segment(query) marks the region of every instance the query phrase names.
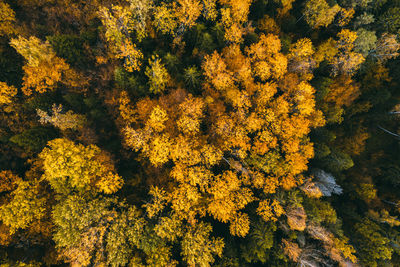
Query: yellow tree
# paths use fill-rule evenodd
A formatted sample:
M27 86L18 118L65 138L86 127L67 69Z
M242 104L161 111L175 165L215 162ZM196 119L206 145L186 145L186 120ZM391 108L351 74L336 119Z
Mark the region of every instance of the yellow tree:
M131 5L127 7L121 6L114 6L110 9L103 7L100 9L99 14L106 29L105 36L113 53L114 53L116 57L124 59L124 65L127 71L131 72L134 70L139 71L143 57L142 53L131 40L131 36L135 32L138 40L140 40L146 36L146 21L149 17L149 13L152 8L150 1L131 1Z
M48 142L48 146L39 154L39 158L43 160L43 165L44 173L42 179L47 180L55 192L61 194L68 194L72 191L85 192L102 192L108 194L113 193L122 187L123 181L121 177L116 172L111 157L106 152L102 151L96 145L85 146L80 144L76 144L72 141L60 138Z
M316 64L315 60L313 58L314 52L314 48L310 39L304 38L299 40L295 43L291 45L290 49L290 53L288 57L289 59L289 68L292 72L296 72L302 74L311 73Z
M172 3L174 4L167 4L163 2L160 6L155 7L154 12L154 18L153 23L156 28L161 32L164 34L171 34L173 35L175 31L178 26L178 19L176 16L176 12L173 11L177 8L175 2Z
M8 226L11 234L15 233L19 229L25 229L31 226L33 222L40 219L45 216L46 206L46 198L41 193L39 189L39 185L37 181L24 181L21 179L17 179L10 177L11 173L6 174L2 173L2 176L6 175L10 176L7 178L13 180L10 188L17 187L10 194L10 200L0 206L0 216L3 223Z
M284 206L278 200L268 201L278 188L289 189L301 185L303 181L301 173L306 170L308 161L313 155L313 147L307 136L311 128L323 125L322 113L315 108L314 89L306 80L294 73L287 73L288 58L280 52L281 44L277 35L260 35L260 40L242 50L239 45L232 45L223 49L222 53L215 52L205 57L202 65L205 77L202 96L194 96L181 89L172 90L167 94L152 99L146 98L137 102L135 106L129 106L129 101L122 101L121 118L126 127L122 129L126 145L138 152L162 173L169 173L169 179L164 179L152 189L153 202L146 204L148 214L155 218L165 218L165 208L170 206L175 226L177 220L194 225L201 223L201 218L208 215L222 222L230 224L231 235L244 236L248 233L250 226L249 216L243 211L248 203L259 202L258 214L267 221L273 220L285 213ZM309 42L305 41L307 50L294 47L292 51L294 56L312 56Z
M337 34L338 39L336 43L337 49L338 47L339 52L333 59L332 63L333 69L334 74L342 73L343 74L351 74L355 72L360 66L364 62L365 58L361 54L354 51L354 44L357 38L357 33L346 29L344 29Z
M325 0L308 0L305 5L303 12L305 19L311 28L327 27L328 25L332 23L334 19L336 14L340 11L340 7L337 4L331 7Z
M80 81L77 73L66 63L64 59L57 57L55 53L48 42L49 41L43 42L39 39L33 36L29 37L29 39L19 36L18 38L12 39L10 43L17 51L20 54L25 58L26 63L23 67L25 74L23 78L23 85L22 90L25 95L32 95L32 89L37 92L42 93L47 91L54 90L59 82L72 87L77 87L86 83Z
M11 85L12 86L6 85L8 84L4 82L0 82L0 104L10 104L13 102L13 98L17 93L18 92L17 88Z
M161 93L165 90L166 86L169 81L170 78L166 69L160 58L158 56L153 56L149 61L149 65L146 69L145 73L146 75L149 79L150 92L154 93L156 94Z
M37 113L40 118L39 121L43 124L49 123L58 128L62 131L64 131L68 129L77 130L81 129L86 123L86 117L80 114L76 114L70 110L69 112L63 113L63 109L62 105L53 104L52 109L52 115L50 115L46 112L42 110L38 109Z
M201 14L202 9L201 2L198 0L178 0L179 7L176 10L176 17L177 17L182 28L189 28L196 24L195 23L197 19Z
M247 20L251 3L252 3L252 0L242 0L244 1L236 0L220 0L219 2L225 7L221 9L221 14L222 16L221 21L225 29L225 39L230 43L239 43L243 41L242 35L245 33L245 29L243 25Z
M16 32L16 27L15 23L16 21L15 17L15 13L10 7L8 4L1 0L0 3L0 36L7 35L15 34Z

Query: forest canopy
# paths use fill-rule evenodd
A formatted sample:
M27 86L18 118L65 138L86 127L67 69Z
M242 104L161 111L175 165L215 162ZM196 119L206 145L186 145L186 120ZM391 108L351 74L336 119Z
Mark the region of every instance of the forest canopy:
M0 266L182 266L199 267L304 266L400 266L400 81L400 0L0 0L0 224Z

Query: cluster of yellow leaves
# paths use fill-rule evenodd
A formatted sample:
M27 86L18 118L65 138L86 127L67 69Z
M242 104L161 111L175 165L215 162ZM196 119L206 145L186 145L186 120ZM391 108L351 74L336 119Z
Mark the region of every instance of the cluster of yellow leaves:
M366 142L367 140L370 136L367 129L364 127L359 127L356 132L353 135L343 138L343 142L340 146L343 150L344 151L350 155L360 155L365 149Z
M297 42L291 45L288 57L289 61L289 70L301 74L308 74L308 77L305 77L307 80L312 78L312 69L315 67L316 63L313 57L315 52L311 40L307 38L303 38L298 40Z
M2 0L0 2L0 36L13 34L16 32L15 17L15 12L11 9L9 5Z
M285 239L282 239L282 243L284 252L292 261L297 262L301 254L302 250L298 245L297 243L292 242Z
M354 51L355 42L357 38L357 33L346 29L342 29L337 35L337 40L330 38L326 41L320 44L314 56L315 61L319 63L325 60L332 66L333 70L333 74L345 74L350 75L354 73L358 69L365 59L362 54L358 53Z
M258 212L266 221L274 221L285 212L278 200L269 202L265 196L256 196L253 189L262 189L265 194L273 194L279 186L288 190L303 183L300 173L306 170L308 161L313 155L313 146L306 137L312 127L321 126L324 122L321 112L315 109L314 88L305 80L293 73L287 73L287 58L280 52L281 44L277 35L260 35L260 41L242 50L238 45L232 45L224 49L221 54L216 52L204 58L203 67L206 79L203 95L195 97L180 89L173 90L168 94L162 95L155 99L146 98L137 102L135 107L131 107L125 93L120 106L121 117L125 122L124 139L127 146L142 153L154 167L166 168L171 180L152 189L153 203L146 204L150 216L156 216L167 206L171 207L173 216L193 224L207 214L222 222L229 223L231 234L238 236L245 236L249 230L250 221L247 214L241 212L247 204L256 201L260 202ZM311 57L313 52L312 46L309 40L302 40L292 48L293 57Z
M344 27L345 26L350 22L353 17L355 13L355 10L352 8L347 9L343 8L341 8L339 12L338 24L340 27Z
M8 104L12 103L13 97L17 94L18 90L14 86L10 85L12 86L6 85L8 84L4 82L0 82L0 104Z
M0 206L0 217L3 223L8 226L11 234L20 229L24 229L28 227L32 222L36 220L40 220L45 214L46 199L40 195L39 189L37 183L32 182L28 181L24 181L21 179L16 180L17 186L15 190L11 192L11 198L9 202ZM3 175L13 175L10 173L3 173ZM9 177L9 179L14 179L13 177Z
M137 46L131 42L131 41L127 39L128 40L124 40L123 45L119 48L120 50L118 54L117 53L117 58L121 58L125 59L124 64L125 69L129 72L131 72L135 70L138 71L140 70L141 62L142 58L143 60L143 55L141 51L135 47Z
M21 178L11 172L12 171L0 171L0 193L11 191L12 191L17 187L19 182L20 182Z
M275 2L277 2L281 4L281 7L277 9L278 14L277 15L278 18L282 18L283 17L292 9L292 5L295 0L275 0Z
M346 75L342 75L337 77L334 81L329 88L329 93L325 96L324 100L327 102L331 102L340 107L343 106L350 106L353 101L360 95L359 84L353 81L350 76Z
M108 194L116 192L122 187L123 181L121 177L116 174L113 163L109 155L102 151L96 145L85 146L80 144L76 145L73 141L59 138L48 142L48 146L38 155L43 161L44 174L42 178L48 181L54 190L58 193L63 194L67 194L71 191L76 190L79 192L84 192L90 190L94 190Z
M319 45L317 50L315 54L314 55L315 60L319 63L325 60L329 62L333 62L334 56L338 53L338 49L336 46L336 42L333 38L329 38L329 39Z
M214 21L216 18L218 13L216 9L216 0L202 0L203 8L203 16L208 20Z
M137 31L138 39L145 37L145 27L144 25L150 9L150 3L145 2L147 5L142 6L133 2L132 2L131 6L127 7L117 6L112 6L111 10L105 7L101 8L99 14L106 29L105 36L110 45L112 52L115 53L116 57L125 59L124 65L127 71L131 72L135 70L139 71L143 57L142 53L131 40L131 34L136 29ZM141 20L132 20L132 14L137 9L141 10L143 14Z
M308 0L306 4L303 12L306 20L310 27L314 29L314 28L325 27L331 24L334 19L336 14L340 11L340 6L337 4L331 7L329 5L325 0Z
M201 14L202 8L201 2L198 0L178 0L178 7L176 10L176 15L180 24L184 27L186 28L190 28L195 25L195 23L198 18Z
M43 124L49 123L53 125L63 131L69 129L76 130L80 129L84 126L86 122L86 118L84 115L76 114L71 110L65 113L62 113L63 109L62 105L53 104L52 109L52 115L50 115L46 112L38 109L37 113L40 118L39 121Z
M176 5L175 5L163 3L159 6L155 7L153 24L158 30L164 34L171 34L173 35L175 30L178 26L176 15L174 12L173 7L177 8L176 7Z
M303 185L302 185L300 189L304 191L307 196L311 198L319 198L323 196L323 194L319 188L311 179L307 179Z
M212 230L211 224L201 223L193 227L190 227L186 234L184 236L181 245L182 249L183 259L187 262L188 266L200 266L204 267L209 266L214 262L214 258L211 256L214 254L221 256L223 251L224 245L222 238L209 238L210 233Z
M337 44L337 48L339 49L339 53L336 56L333 61L334 71L337 73L351 74L358 69L360 65L364 62L365 58L360 53L354 52L354 43L357 38L357 33L344 28L342 31L337 34L338 39Z
M284 215L284 210L282 206L280 205L279 201L275 200L275 199L271 201L270 199L265 199L267 200L260 201L257 210L257 212L266 222L271 221L277 221L277 217L278 219L283 213Z
M248 15L250 6L253 0L220 0L219 2L225 7L221 9L221 14L222 16L221 21L225 28L225 39L230 43L239 43L243 41L243 37L242 37L245 32L243 25L247 20Z
M195 23L200 16L203 10L203 5L204 7L205 17L209 19L215 19L216 15L215 5L215 1L211 0L206 0L202 3L198 0L178 0L171 3L163 3L159 6L155 7L153 24L158 30L164 34L178 35L183 33L185 30L190 28L195 25Z
M149 65L146 69L145 74L149 79L150 92L152 92L156 94L159 93L163 92L165 90L166 86L170 79L169 75L164 65L161 61L161 59L157 56L153 56L149 61Z
M271 33L277 35L280 33L280 28L279 26L273 18L267 15L266 14L263 18L258 21L258 26L257 28L265 32L266 33Z
M49 41L43 42L39 39L33 36L29 37L29 40L19 35L19 37L10 41L11 46L15 48L19 54L20 54L25 58L27 62L23 67L25 74L23 78L24 83L23 84L22 90L25 95L32 95L32 88L36 91L40 93L55 89L58 82L61 82L72 87L76 87L80 85L79 77L77 73L66 63L64 59L57 57L55 53L48 42Z
M148 21L150 20L151 11L153 11L154 5L153 6L153 1L149 0L130 0L129 3L130 19L129 24L134 30L136 34L136 38L140 41L147 36Z
M293 207L289 209L286 215L287 215L287 222L291 230L303 231L306 227L306 219L307 217L305 211L303 207L299 206L300 207Z
M376 55L375 55L379 60L384 61L388 60L389 59L394 58L400 55L399 50L400 52L400 44L397 40L396 35L392 34L384 33L378 41L376 51Z

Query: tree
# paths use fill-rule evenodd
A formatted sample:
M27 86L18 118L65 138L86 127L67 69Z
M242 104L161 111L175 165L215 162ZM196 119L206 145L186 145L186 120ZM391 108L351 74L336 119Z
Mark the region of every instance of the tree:
M208 20L214 21L216 19L218 12L216 9L216 0L202 0L203 8L203 16Z
M354 26L358 28L359 27L373 23L375 20L374 16L371 14L364 12L364 13L355 18Z
M181 242L182 249L182 253L183 259L187 262L188 266L211 266L211 265L215 259L211 255L215 254L221 257L224 245L221 238L209 238L209 234L212 230L212 226L204 223L200 223L194 227L190 227L183 237L182 244Z
M335 103L335 105L340 107L343 106L350 106L353 102L360 94L359 88L359 84L355 83L349 75L343 75L336 78L330 86L328 94L324 98L325 101Z
M154 216L164 213L168 206L181 221L194 225L207 214L219 221L230 224L229 228L231 235L244 236L249 232L249 215L242 210L250 203L259 202L259 208L257 213L267 221L276 221L284 212L284 208L277 199L270 202L269 194L275 193L278 188L290 189L302 183L301 172L307 169L307 160L313 156L312 146L305 137L312 127L323 124L321 113L315 109L314 90L311 85L286 69L287 59L280 51L281 45L278 36L271 35L262 35L259 41L245 48L243 53L238 45L232 45L224 49L221 53L215 52L205 57L203 64L205 79L203 95L195 97L181 89L172 90L167 94L152 99L146 98L137 102L127 119L123 133L127 147L140 152L154 167L167 170L169 177L162 178L166 181L158 184L155 192L163 192L153 197L154 205L150 206L149 215ZM260 63L271 72L264 76ZM264 194L254 193L257 189ZM121 116L126 116L124 111Z
M316 179L316 185L317 185L324 196L331 196L332 193L337 194L341 194L343 190L342 189L338 184L337 186L335 179L332 174L326 172L322 170L319 169L314 171L314 175Z
M241 246L242 256L246 262L250 263L254 263L258 262L265 263L269 260L269 250L273 247L274 243L274 234L277 229L276 225L270 222L266 223L264 220L260 220L253 223L250 231L248 235L246 236L245 241Z
M0 1L0 36L7 35L11 35L16 33L16 24L15 13L10 7L7 3L5 3L2 1Z
M0 187L0 193L9 192L13 191L17 188L19 183L21 179L20 177L14 174L10 171L1 171L0 174L0 182L1 180Z
M174 6L171 4L162 3L160 6L155 7L153 24L158 30L164 34L174 34L175 29L179 26L178 25L176 14L174 11Z
M11 85L12 86L6 85L8 84L4 82L0 82L0 104L4 105L5 104L11 104L13 101L13 97L18 93L17 88Z
M200 73L195 66L191 66L193 67L189 67L184 70L184 77L186 85L193 88L199 85L200 81L200 79L199 81L201 75Z
M131 5L128 7L116 6L112 6L111 11L107 8L103 7L100 10L100 16L106 29L105 36L110 45L111 51L117 56L115 57L124 59L124 66L127 71L132 72L133 70L140 71L141 62L143 55L130 38L133 31L136 31L137 37L140 40L146 36L145 26L146 20L152 7L150 1L143 0L145 1L131 1Z
M357 38L355 41L355 52L361 53L364 57L368 56L369 53L376 48L377 36L376 38L375 32L366 30L364 28L360 28L357 32Z
M315 29L321 27L326 27L334 21L335 15L339 12L340 8L337 4L331 7L325 0L320 1L318 0L308 0L305 5L303 12L305 19L311 28Z
M52 109L52 115L50 115L46 112L39 109L37 111L38 116L41 117L39 121L43 124L49 123L63 131L67 129L77 130L83 127L86 123L86 119L84 115L76 114L70 110L70 111L66 112L65 114L61 113L63 108L62 105L53 104Z
M400 28L400 17L399 12L400 14L400 8L398 7L390 7L380 18L380 22L387 31L394 34L398 33L398 32Z
M243 41L242 37L245 32L245 28L242 26L247 19L247 18L252 0L246 0L242 1L234 0L221 0L221 4L225 6L225 7L221 9L221 16L222 14L221 22L225 29L225 33L224 36L227 42L232 43L239 43Z
M334 74L342 73L345 74L353 74L360 66L364 62L365 58L361 54L354 51L355 42L357 39L357 33L346 29L343 29L337 34L338 40L336 44L339 52L333 59L332 65Z
M67 139L59 139L51 140L39 155L43 162L44 173L43 178L48 181L55 192L59 194L67 195L75 190L80 193L89 192L103 192L107 194L113 193L122 187L123 181L121 177L116 172L110 156L95 145L86 146L79 144L77 145L73 142Z
M57 137L57 133L53 130L48 128L40 127L33 127L11 137L9 140L13 143L29 151L36 152L40 151L46 144L50 140Z
M387 34L383 34L379 39L376 46L376 50L374 54L378 59L379 60L384 62L389 59L397 57L400 53L398 52L400 49L400 43L396 41L396 37L395 35Z
M354 229L356 232L357 239L357 244L362 255L362 263L367 264L370 266L379 266L378 262L381 260L390 260L394 249L390 245L390 240L381 233L381 228L375 223L368 219L367 218L364 222L355 224Z
M127 237L118 241L120 243L107 243L115 241L115 235L119 233L112 230L119 230L119 215L116 211L111 209L111 205L116 204L115 200L106 198L100 199L87 200L80 196L71 195L56 205L52 213L53 220L56 227L56 231L53 237L57 245L61 250L61 256L73 265L88 266L92 261L96 264L110 264L116 266L126 263L129 261L120 254L124 253L128 253L132 249L123 246L127 239ZM119 254L121 256L117 258L115 249L120 249ZM142 227L139 221L137 227ZM137 216L137 214L131 214L131 216ZM131 217L130 219L137 219Z
M177 9L176 10L176 18L177 16L179 22L182 29L186 28L190 28L195 25L195 23L197 19L201 14L202 8L201 4L199 0L179 0L177 1L179 5Z
M307 39L308 38L304 38L299 40L295 43L291 45L289 57L289 64L288 68L293 72L303 73L310 73L316 64L317 63L313 60L314 50L311 40Z
M28 96L32 94L32 89L40 93L55 89L57 87L57 83L60 82L68 86L77 87L80 85L77 73L71 69L67 63L62 59L56 56L55 52L52 49L48 41L44 42L33 36L29 37L29 39L20 36L16 39L12 39L10 43L17 51L20 54L24 57L27 62L23 67L24 72L22 92Z
M146 75L149 79L150 92L154 93L156 94L161 93L165 90L166 86L169 81L170 78L166 69L160 58L158 56L153 56L149 61L149 65L146 69L145 73Z
M16 182L16 189L10 193L10 201L0 206L0 213L2 222L9 227L11 234L16 232L19 229L25 229L31 225L34 220L39 220L45 216L46 206L46 198L40 193L39 188L37 181L24 181L19 178Z

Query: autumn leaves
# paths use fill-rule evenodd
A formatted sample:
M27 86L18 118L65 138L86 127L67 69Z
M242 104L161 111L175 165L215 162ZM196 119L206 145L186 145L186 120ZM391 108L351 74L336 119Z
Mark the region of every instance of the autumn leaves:
M126 145L132 149L138 151L156 167L166 169L170 176L170 180L154 188L154 204L148 207L148 212L154 216L170 209L174 218L196 224L207 214L219 221L230 224L229 228L232 235L245 237L250 227L250 219L244 208L250 203L259 202L257 212L265 221L274 221L285 212L279 201L273 198L273 194L280 188L290 189L302 183L301 173L307 169L307 162L313 155L313 148L306 136L311 128L322 125L324 121L320 112L315 109L314 90L309 83L294 73L287 73L288 58L280 52L281 46L279 38L273 34L261 35L258 42L244 49L244 54L238 45L229 45L221 53L215 52L205 57L202 66L206 80L203 86L203 95L194 96L181 89L176 89L153 99L146 98L139 101L135 105L131 104L126 92L120 95L119 108L122 123L126 125L123 132ZM304 52L293 49L291 58L300 58L309 55ZM159 202L159 191L162 187L162 202Z

